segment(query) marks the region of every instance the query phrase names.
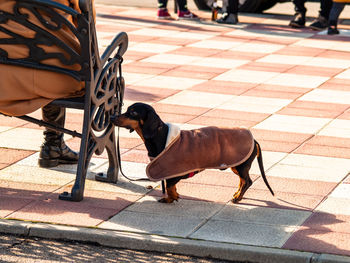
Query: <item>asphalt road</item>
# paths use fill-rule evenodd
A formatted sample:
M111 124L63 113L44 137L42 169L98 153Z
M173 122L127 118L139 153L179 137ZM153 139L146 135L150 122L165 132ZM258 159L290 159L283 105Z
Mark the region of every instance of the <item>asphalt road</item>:
M0 234L0 262L16 262L20 263L33 262L37 263L48 262L92 262L96 263L100 262L137 263L144 263L146 262L159 263L228 263L228 261L201 258L165 253L138 251L126 249L119 249L90 244L68 241L49 240L36 238L28 238L16 236Z

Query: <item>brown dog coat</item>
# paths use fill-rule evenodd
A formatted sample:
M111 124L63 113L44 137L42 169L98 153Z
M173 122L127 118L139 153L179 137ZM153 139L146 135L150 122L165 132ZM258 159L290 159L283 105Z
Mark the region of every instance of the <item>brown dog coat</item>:
M239 127L235 128L227 128L207 127L191 130L180 130L174 125L168 124L169 128L168 138L166 146L164 150L147 165L146 169L146 173L150 180L157 181L185 175L193 172L197 172L206 169L225 169L231 167L235 167L246 161L252 153L254 148L254 140L252 134L248 129Z

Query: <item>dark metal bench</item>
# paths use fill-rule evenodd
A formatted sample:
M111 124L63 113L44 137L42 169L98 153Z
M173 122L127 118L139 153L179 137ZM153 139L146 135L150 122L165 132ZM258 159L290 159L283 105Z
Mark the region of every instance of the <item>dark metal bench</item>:
M80 149L76 177L71 193L63 193L58 197L63 200L82 201L86 176L89 163L93 154L101 155L103 151L107 150L109 162L109 167L106 175L101 173L96 175L95 180L116 183L118 179L119 165L120 161L118 156L114 126L110 123L110 116L120 113L125 85L121 70L122 57L127 49L128 43L127 34L123 32L118 34L100 57L99 53L91 0L79 0L80 13L71 8L50 0L17 0L12 13L5 12L0 9L0 31L4 32L10 37L0 39L0 44L11 45L26 45L30 51L30 55L22 59L10 59L4 50L0 49L0 63L51 71L69 75L77 80L85 82L85 96L77 98L57 99L51 103L57 106L84 110L82 133L50 125L49 123L25 115L17 117L27 121L81 138ZM80 44L80 54L75 51L61 39L49 32L59 31L62 26L68 27L78 40ZM34 38L28 39L17 35L13 32L8 32L2 25L11 22L20 24L37 33ZM80 70L72 70L61 67L48 65L42 62L49 58L58 59L61 63L68 66L76 64L80 64ZM54 45L61 48L66 53L52 52L47 52L41 47ZM40 22L40 26L35 25L28 21L27 12L34 14ZM57 12L57 9L74 17L76 24L70 22Z

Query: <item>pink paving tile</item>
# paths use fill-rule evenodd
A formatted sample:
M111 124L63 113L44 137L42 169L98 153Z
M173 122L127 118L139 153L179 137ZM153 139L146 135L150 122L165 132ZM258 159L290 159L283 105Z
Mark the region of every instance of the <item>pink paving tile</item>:
M197 85L196 85L191 88L191 90L202 91L207 92L224 94L233 95L239 95L256 86L256 84L250 83L238 82L224 81L210 80Z
M126 60L135 60L135 61L143 59L153 55L155 54L151 52L143 52L128 50L123 57ZM128 64L124 65L123 64L123 69L128 66L126 65Z
M243 94L247 96L252 96L268 98L290 99L296 99L301 96L301 94L297 92L280 91L276 90L269 90L265 89L259 85L257 87L247 91L247 92Z
M10 165L31 155L35 153L34 151L30 151L13 149L4 148L0 148L0 164Z
M162 119L163 121L173 123L185 123L195 118L197 116L195 115L183 115L168 113L159 113L159 115Z
M200 116L188 122L190 124L194 124L208 126L214 126L231 128L239 126L250 127L251 127L258 123L259 122L254 121L244 120L239 119L239 120L232 119L228 119L215 117Z
M263 140L281 142L289 142L302 143L312 136L309 134L295 133L266 130L256 129L252 129L252 132L254 136L257 140Z
M7 167L8 165L9 164L0 163L0 170Z
M258 139L259 143L261 146L263 150L270 151L282 152L289 153L293 152L296 148L297 149L301 144L302 143L294 142L274 141L262 139Z
M32 199L28 199L21 196L16 197L12 197L4 196L0 195L0 218L4 218L8 216L12 217L11 216L11 214L24 207L35 201Z
M311 101L305 101L297 100L299 101L295 101L288 105L288 107L300 108L303 109L309 109L325 111L327 110L330 111L334 111L339 113L339 114L343 112L347 109L348 106L347 105L332 103L315 102Z
M161 75L167 76L178 77L183 77L201 79L208 80L213 78L220 74L218 73L207 71L201 71L194 68L193 66L191 70L181 69L183 68L177 68L166 72Z
M178 38L168 36L166 37L161 37L148 41L148 43L160 44L164 44L165 43L168 45L180 45L182 46L191 44L196 42L199 41L195 39L183 38Z
M211 185L201 185L199 188L198 184L187 183L185 182L181 182L177 184L177 191L180 195L180 199L194 200L207 201L214 202L225 203L232 199L233 194L237 190L230 187L219 186ZM161 189L156 189L149 193L149 195L154 196L158 196L158 197L162 196Z
M350 91L350 84L348 79L343 79L333 78L329 80L322 84L319 88L328 89L337 90L346 91Z
M183 65L184 66L180 66L175 69L176 71L176 69L184 71L189 71L197 73L198 72L208 73L212 73L216 75L220 74L226 71L227 71L227 69L212 67L201 66Z
M350 216L344 215L338 215L327 213L318 212L314 212L304 223L303 226L308 228L322 231L329 230L333 232L338 232L350 234Z
M183 55L195 56L199 56L203 57L212 56L221 52L221 51L218 50L205 48L189 47L185 46L187 47L181 47L177 49L170 52L170 53L174 54Z
M22 126L27 123L27 122L17 118L13 117L6 116L0 115L0 125L3 126L14 127L18 127Z
M50 194L57 189L57 186L49 185L42 185L38 184L26 183L7 181L0 180L0 195L14 198L16 197L20 197L28 199L41 199L45 196L49 195Z
M341 158L350 158L350 148L341 147L327 146L307 144L306 144L297 149L296 153L313 155L322 156L332 157Z
M148 87L140 86L128 86L125 90L125 99L129 100L146 102L147 103L155 102L170 96L178 92L178 90L163 88Z
M252 61L260 58L265 56L267 55L263 53L245 52L237 51L233 51L227 50L229 51L223 51L216 54L215 55L216 58L235 59L247 60L251 60Z
M263 120L269 116L269 114L259 113L247 112L231 110L217 109L213 109L202 115L205 116L212 117L229 119L238 120L245 120L250 121L259 122Z
M289 153L293 151L297 148L305 141L313 135L285 132L273 131L254 129L253 127L252 132L254 136L260 144L263 150L282 152L287 152Z
M239 177L235 174L229 169L227 169L223 172L216 169L208 169L201 172L190 178L184 180L181 182L187 183L198 184L198 187L201 187L201 185L209 185L220 186L231 187L235 189L239 186ZM259 177L257 175L251 174L250 176L253 182L254 181Z
M301 65L297 65L292 68L288 69L285 73L295 74L308 75L313 76L317 76L332 77L338 74L343 71L343 69L328 67L330 68L325 67L307 66Z
M142 150L134 149L132 150L127 152L123 154L122 153L121 159L122 157L122 161L128 161L142 163L148 163L150 162L147 151L146 150Z
M325 52L325 49L317 48L318 47L313 47L295 46L291 45L293 46L288 46L279 50L273 53L278 54L284 55L299 56L309 56L313 57Z
M159 67L145 66L146 63L136 61L125 65L123 67L123 71L126 72L130 73L134 73L151 74L156 75L160 74L169 70L169 69L163 67Z
M349 60L350 58L350 53L345 51L327 50L323 50L325 51L321 53L317 56L319 57L330 58L338 59L342 59Z
M111 32L117 34L117 32L126 32L126 33L134 31L138 29L137 27L126 27L122 25L118 24L120 23L117 23L113 24L97 24L96 27L97 32Z
M291 237L282 247L286 249L289 249L322 253L326 253L350 256L350 234L346 233L333 232L330 230L324 230L322 231L303 227L294 233Z
M347 111L343 113L343 114L338 117L339 119L350 120L350 110L348 110ZM350 109L350 107L348 108Z
M276 72L280 73L284 72L293 67L294 67L294 65L288 64L271 63L259 62L253 62L255 61L248 63L238 67L238 69L251 70L259 71L272 72Z
M139 198L139 196L121 194L117 193L89 191L85 190L84 194L85 196L82 202L70 202L59 200L56 193L50 197L30 204L13 214L9 217L18 219L62 224L86 226L95 226L113 216Z
M320 181L312 181L305 179L305 180L285 178L271 176L266 178L270 185L275 192L283 193L290 193L307 195L314 196L321 196L326 197L337 185L337 183L324 182ZM262 177L259 177L253 184L251 188L256 189L263 190L267 189ZM309 185L312 184L312 187Z
M288 107L281 109L282 110L278 111L278 114L284 115L301 116L308 117L327 118L336 118L339 114L339 112L335 111L320 110L314 109L299 108L295 107L291 107L287 106Z
M154 105L153 106L157 112L158 113L169 113L183 115L200 115L209 110L207 108L184 106L173 105L169 104L158 103Z
M262 90L272 91L279 92L294 93L296 94L295 97L297 94L301 95L308 92L308 91L312 89L293 87L295 86L290 86L266 84L260 84L256 86L257 89Z
M155 38L154 36L137 35L132 33L132 32L128 34L129 42L148 42Z

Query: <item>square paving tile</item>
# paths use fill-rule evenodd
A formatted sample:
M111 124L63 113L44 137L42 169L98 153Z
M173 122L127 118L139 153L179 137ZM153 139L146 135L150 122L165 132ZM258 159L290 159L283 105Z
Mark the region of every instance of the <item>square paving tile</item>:
M169 104L183 105L186 106L211 108L216 107L221 104L231 99L232 97L231 95L227 95L211 93L195 91L186 90L178 93L159 102ZM196 100L192 99L196 97Z

